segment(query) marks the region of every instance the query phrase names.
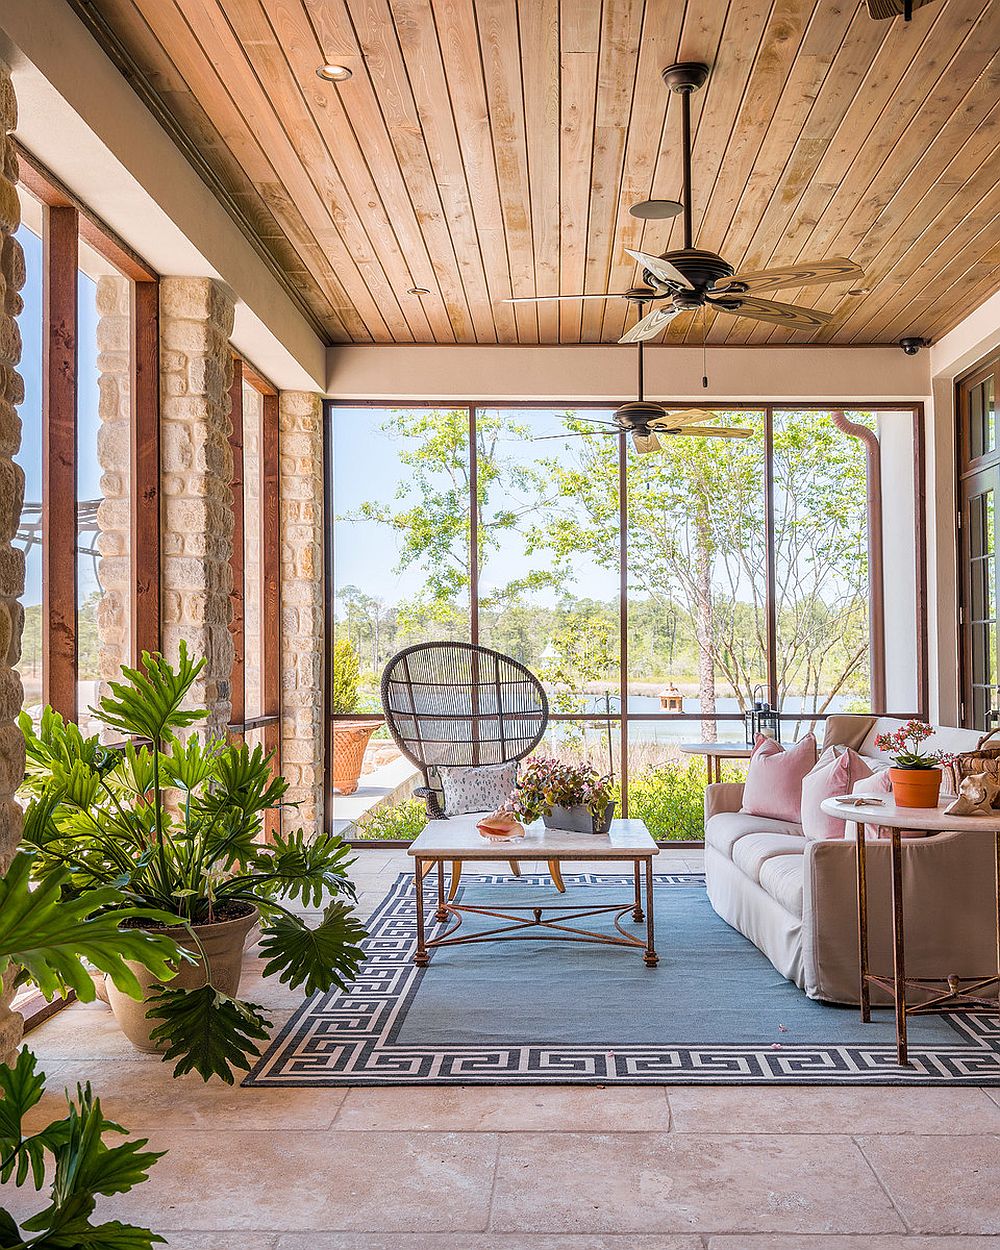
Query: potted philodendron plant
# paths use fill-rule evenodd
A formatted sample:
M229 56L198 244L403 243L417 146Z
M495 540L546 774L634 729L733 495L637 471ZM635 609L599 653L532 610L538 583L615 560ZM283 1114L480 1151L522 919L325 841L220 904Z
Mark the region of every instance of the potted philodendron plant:
M615 805L612 796L612 777L600 775L588 762L578 766L561 763L555 759L535 758L528 763L509 802L509 809L526 824L540 817L547 828L602 834L609 831Z
M875 746L890 756L892 763L889 773L895 804L900 807L931 808L937 805L942 778L942 753L925 754L920 749L920 744L934 734L931 726L918 720L910 720L894 732L878 734L875 739Z
M193 662L182 645L176 669L158 655L143 654L143 670L127 668L95 710L106 727L144 743L111 750L46 708L38 731L22 716L28 763L24 789L31 799L25 815L23 840L34 851L33 872L40 882L63 870L62 894L70 898L102 885L114 890L104 906L120 920L123 933L142 922L127 909L155 910L166 933L191 955L167 985L157 970L134 969L143 993L139 1004L111 979L106 986L108 1000L125 1034L139 1049L158 1050L176 1063L175 1075L194 1069L206 1080L214 1073L232 1084L234 1067L247 1069L271 1023L260 1008L238 999L243 945L252 927L262 925L263 972L307 993L350 984L359 963L364 929L353 913L354 887L347 876L350 850L340 839L322 834L309 840L301 829L263 841L263 817L283 805L288 783L273 775L270 755L219 739L179 736L208 714L185 704L205 660ZM312 927L288 903L297 901L302 909L325 907L319 925Z
M348 638L340 638L333 645L331 712L336 716L347 716L350 720L333 720L332 788L336 794L349 795L357 790L365 753L372 734L383 724L379 717L354 717L358 707L359 658L356 649Z
M15 1250L79 1247L91 1250L147 1250L166 1241L146 1228L116 1222L92 1223L98 1198L124 1193L143 1182L161 1153L144 1150L146 1138L109 1145L104 1139L127 1132L106 1117L88 1082L67 1095L66 1115L31 1131L24 1124L42 1098L46 1082L33 1053L25 1046L13 1065L0 1065L0 1185L49 1187L49 1202L25 1220L0 1206L0 1245ZM139 967L167 980L182 953L169 936L120 927L123 921L156 921L157 913L129 907L124 896L112 885L70 891L72 898L61 897L69 885L69 871L53 867L31 888L32 853L20 851L0 880L0 976L15 986L33 982L47 999L72 990L85 1002L95 999L95 984L85 963L104 973L121 992L139 997L142 991L134 970Z

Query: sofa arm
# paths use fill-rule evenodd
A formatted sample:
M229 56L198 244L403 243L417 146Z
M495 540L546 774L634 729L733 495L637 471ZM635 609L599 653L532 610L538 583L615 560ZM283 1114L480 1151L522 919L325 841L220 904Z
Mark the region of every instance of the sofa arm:
M706 787L704 799L705 819L706 823L713 816L722 812L737 812L741 810L744 787L743 783L723 782L725 783L711 783Z

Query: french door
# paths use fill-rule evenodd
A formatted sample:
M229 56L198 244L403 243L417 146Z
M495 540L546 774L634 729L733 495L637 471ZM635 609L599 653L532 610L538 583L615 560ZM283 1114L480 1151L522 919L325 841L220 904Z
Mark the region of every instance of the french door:
M962 721L967 726L985 731L1000 728L1000 654L998 650L998 570L1000 563L1000 431L996 401L1000 390L1000 361L995 361L958 383L960 507L960 548L962 571L962 594L960 617L962 660Z

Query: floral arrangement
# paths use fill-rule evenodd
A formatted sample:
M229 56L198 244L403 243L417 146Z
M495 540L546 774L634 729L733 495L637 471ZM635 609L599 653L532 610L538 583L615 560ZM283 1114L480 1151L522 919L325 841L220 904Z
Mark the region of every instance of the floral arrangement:
M950 757L942 752L927 754L920 752L920 743L931 737L934 731L929 724L915 719L909 721L892 733L883 733L876 736L875 745L878 749L889 754L895 768L907 770L931 769L940 767L942 763L949 762Z
M596 820L600 820L613 796L613 778L609 775L601 776L591 764L585 763L578 766L562 763L554 759L536 758L529 761L506 808L525 823L550 814L555 807L585 806Z

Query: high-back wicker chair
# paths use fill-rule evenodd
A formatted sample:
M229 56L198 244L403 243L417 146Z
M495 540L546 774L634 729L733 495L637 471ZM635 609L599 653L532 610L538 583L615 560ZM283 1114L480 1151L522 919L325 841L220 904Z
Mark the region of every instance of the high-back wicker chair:
M421 770L424 785L414 792L425 800L431 819L445 818L438 770L454 767L503 764L523 759L539 744L548 722L548 703L542 684L523 664L494 650L462 642L421 643L404 649L389 660L382 676L381 695L388 731L404 756ZM452 872L451 897L457 888L461 866L455 863ZM563 889L557 866L550 865L554 882ZM511 868L519 876L517 864L512 861Z

